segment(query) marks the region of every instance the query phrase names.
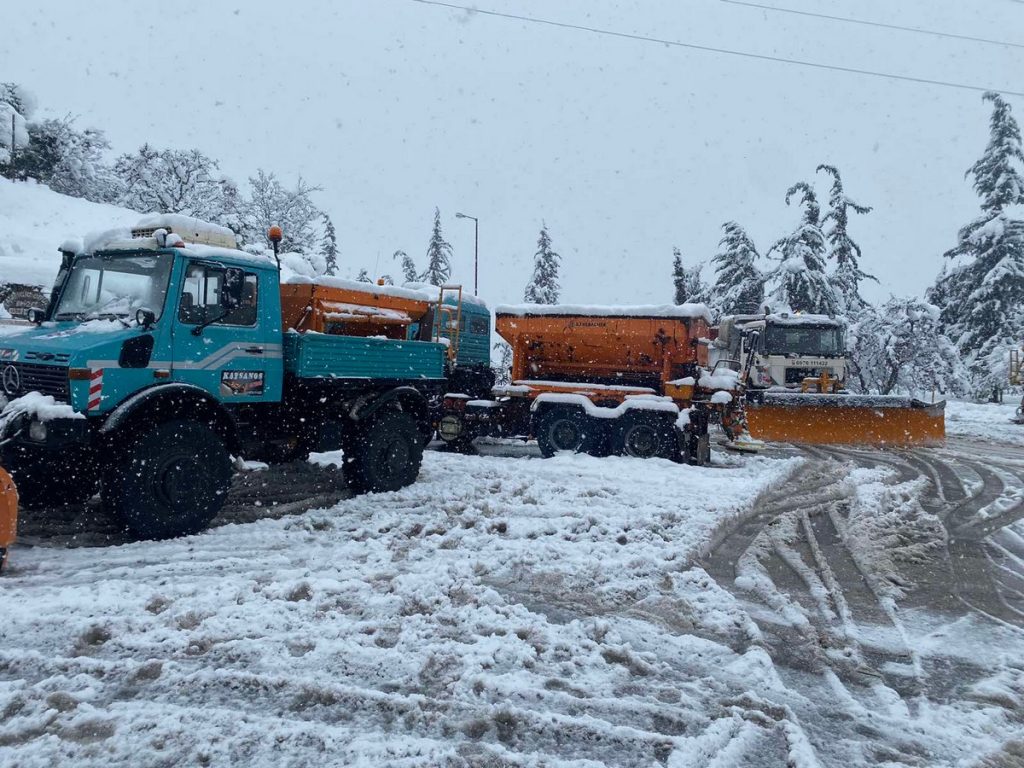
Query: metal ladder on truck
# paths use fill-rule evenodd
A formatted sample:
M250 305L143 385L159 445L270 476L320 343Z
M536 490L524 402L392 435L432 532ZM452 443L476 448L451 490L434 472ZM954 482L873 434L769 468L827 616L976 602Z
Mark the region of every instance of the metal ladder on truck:
M438 300L438 310L435 315L433 340L438 342L443 338L448 339L448 360L453 364L457 361L463 320L462 315L462 285L441 285ZM445 305L445 295L455 295L454 305Z

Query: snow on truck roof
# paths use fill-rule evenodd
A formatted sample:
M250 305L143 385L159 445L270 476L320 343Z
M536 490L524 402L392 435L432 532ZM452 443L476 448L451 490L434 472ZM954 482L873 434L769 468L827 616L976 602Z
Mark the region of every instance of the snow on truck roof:
M579 316L602 317L639 317L662 318L703 318L710 324L712 320L709 308L705 304L689 303L680 305L628 305L622 306L576 305L565 304L557 305L524 304L518 305L500 305L495 308L496 314L525 317L532 316Z

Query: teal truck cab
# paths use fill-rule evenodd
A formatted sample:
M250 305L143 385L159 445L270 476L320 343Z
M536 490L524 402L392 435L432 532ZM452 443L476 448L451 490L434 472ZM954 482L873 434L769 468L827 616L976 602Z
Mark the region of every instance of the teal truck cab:
M429 403L447 391L446 344L435 341L295 331L283 321L281 273L273 260L237 250L229 230L182 217L162 217L157 226L110 235L65 256L48 309L30 312L31 326L0 328L0 461L14 477L24 508L81 501L100 491L105 505L139 536L160 538L196 532L204 528L223 506L232 473L232 457L274 458L344 448L346 477L357 491L388 491L413 483L419 472L425 436L432 431Z

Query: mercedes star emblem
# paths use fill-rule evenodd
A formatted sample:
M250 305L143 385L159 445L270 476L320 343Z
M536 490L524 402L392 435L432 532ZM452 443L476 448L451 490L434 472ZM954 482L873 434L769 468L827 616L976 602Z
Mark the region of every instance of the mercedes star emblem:
M7 365L0 375L0 379L4 392L10 395L15 395L20 391L21 385L21 378L18 369L13 365Z

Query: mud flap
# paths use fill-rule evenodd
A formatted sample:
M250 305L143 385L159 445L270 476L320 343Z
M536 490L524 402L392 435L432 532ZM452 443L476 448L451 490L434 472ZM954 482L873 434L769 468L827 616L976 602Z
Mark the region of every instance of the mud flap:
M5 568L10 547L16 540L18 505L18 495L10 475L0 467L0 572Z

